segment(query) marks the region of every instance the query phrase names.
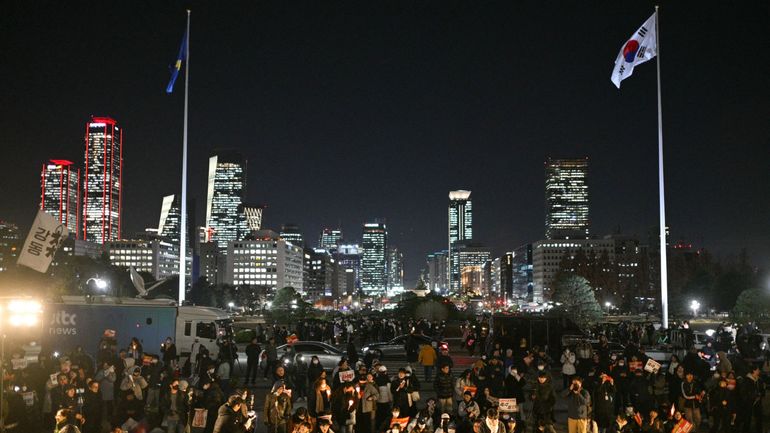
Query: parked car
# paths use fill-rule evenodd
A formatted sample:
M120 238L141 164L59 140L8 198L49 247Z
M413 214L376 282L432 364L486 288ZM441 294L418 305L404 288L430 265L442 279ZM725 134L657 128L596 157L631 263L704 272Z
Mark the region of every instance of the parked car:
M364 354L371 352L375 358L382 360L385 359L406 358L406 341L410 334L404 334L386 342L371 343L363 347ZM429 344L437 348L441 348L446 347L448 350L448 343L423 335L417 334L413 336L418 340L418 345Z
M290 346L294 354L298 354L304 357L303 361L309 364L312 356L317 356L324 369L333 370L338 364L341 359L346 356L346 353L335 347L322 342L314 341L298 341L290 345L288 344L282 345L277 347L277 355L279 360L285 365L290 365L295 362L290 352Z

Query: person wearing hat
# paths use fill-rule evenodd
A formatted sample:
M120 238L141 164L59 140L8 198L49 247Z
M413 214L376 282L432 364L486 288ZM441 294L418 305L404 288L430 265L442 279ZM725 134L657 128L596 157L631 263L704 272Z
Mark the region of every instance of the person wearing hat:
M286 390L284 383L280 381L276 381L273 386L269 395L265 398L264 417L264 421L268 429L268 433L287 433L287 424L291 415L292 407L291 400L285 392Z
M440 420L434 432L435 433L448 433L449 428L451 423L451 418L450 414L446 412L441 414Z
M147 388L148 384L145 378L141 374L141 369L137 366L133 366L126 370L126 374L120 385L120 389L123 391L129 391L133 392L137 400L143 401L143 390Z
M375 418L375 426L379 427L385 424L389 417L393 400L393 397L391 391L391 382L387 373L387 369L385 365L379 365L377 368L377 373L374 379L374 383L378 390L378 395ZM385 428L389 428L388 424Z
M463 399L458 406L458 412L457 412L459 419L463 425L468 426L475 419L480 415L480 410L479 406L473 399L472 393L469 391L465 391L463 394Z
M164 393L161 398L160 407L162 417L167 427L167 432L172 433L183 433L186 426L189 409L189 400L185 394L186 386L183 390L179 380L173 379L170 384L168 392Z

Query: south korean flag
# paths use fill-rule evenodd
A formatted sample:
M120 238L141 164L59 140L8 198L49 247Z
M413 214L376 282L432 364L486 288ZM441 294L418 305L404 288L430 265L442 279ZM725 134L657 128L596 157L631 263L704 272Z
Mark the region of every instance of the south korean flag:
M622 80L631 76L635 66L650 60L656 56L657 52L656 23L656 13L653 14L630 38L621 48L615 62L615 66L612 73L611 80L619 89Z

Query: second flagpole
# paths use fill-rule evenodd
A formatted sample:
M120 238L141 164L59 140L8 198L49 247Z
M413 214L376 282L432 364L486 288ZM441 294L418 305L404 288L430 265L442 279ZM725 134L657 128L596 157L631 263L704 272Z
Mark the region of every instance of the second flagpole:
M660 60L661 56L659 23L660 19L659 10L659 5L655 6L656 17L655 21L656 29L656 50L657 82L658 136L658 157L659 179L659 200L660 248L661 300L661 310L662 328L668 329L668 292L667 269L667 247L665 213L665 199L663 149L662 112Z

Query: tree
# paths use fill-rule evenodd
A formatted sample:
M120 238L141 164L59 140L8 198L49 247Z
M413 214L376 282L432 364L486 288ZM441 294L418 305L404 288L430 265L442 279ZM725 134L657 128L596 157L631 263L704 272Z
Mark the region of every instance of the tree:
M554 301L561 304L558 308L568 314L573 321L583 329L587 329L602 317L602 313L601 308L595 297L593 289L586 278L571 274L563 274L555 281L555 289L553 297Z
M755 321L765 315L770 307L770 296L762 289L755 288L744 290L738 297L732 312L733 318L750 321Z

